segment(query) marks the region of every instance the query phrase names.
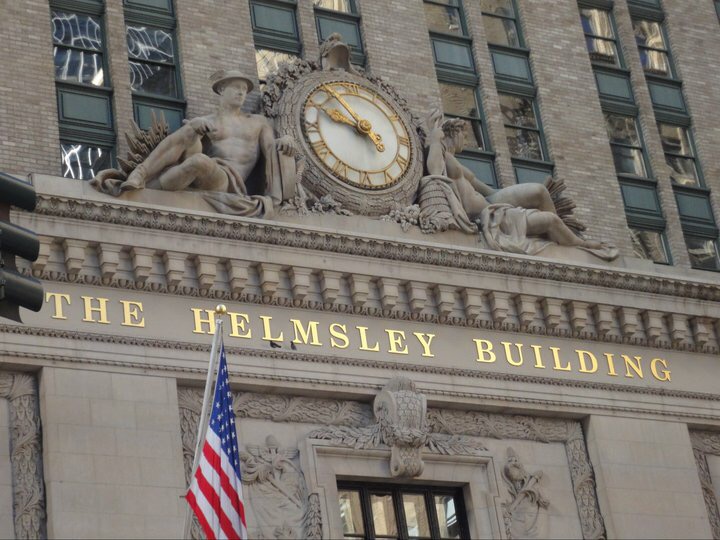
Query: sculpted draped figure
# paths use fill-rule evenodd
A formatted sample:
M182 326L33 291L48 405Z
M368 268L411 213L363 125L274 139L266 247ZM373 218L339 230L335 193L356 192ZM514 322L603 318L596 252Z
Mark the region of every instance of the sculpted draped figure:
M428 117L427 159L426 164L429 175L421 183L421 193L430 186L443 191L447 197L451 212L458 228L467 232L475 231L479 223L481 233L490 248L505 251L534 254L548 245L546 239L559 245L576 247L587 250L605 259L611 259L617 257L617 250L602 242L584 239L576 235L557 214L554 202L546 187L540 184L519 184L496 190L481 181L454 156L464 148L464 119L443 119L443 113L435 108Z
M294 145L289 138L275 139L273 129L269 121L261 115L244 113L242 109L246 97L253 87L253 83L239 72L222 70L213 74L210 79L213 91L220 96L217 113L185 121L184 125L161 140L124 180L117 170L102 171L92 182L98 190L114 194L146 188L171 191L194 190L207 192L206 199L220 210L229 210L233 207L244 215L267 214L284 200L294 196ZM265 186L260 196L249 197L246 182L261 158L263 157ZM283 179L281 171L286 173Z

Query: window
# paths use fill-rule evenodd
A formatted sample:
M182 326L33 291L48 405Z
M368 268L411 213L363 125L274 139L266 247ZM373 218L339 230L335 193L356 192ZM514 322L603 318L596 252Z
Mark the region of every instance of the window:
M652 261L661 264L669 264L669 259L666 236L662 231L645 229L637 227L630 226L630 230L633 250L636 257Z
M580 7L580 13L582 26L585 34L586 44L590 57L591 61L613 66L622 67L621 59L618 53L617 40L610 12L602 9Z
M485 145L482 130L482 126L475 88L464 86L439 82L440 86L444 114L449 117L458 117L466 120L465 129L465 148L468 150L483 150Z
M111 90L106 61L106 47L103 22L101 16L104 8L102 2L89 0L84 5L84 11L73 10L51 3L51 25L59 122L61 158L61 173L65 178L92 179L98 171L112 166L112 150L115 144L115 137L111 103Z
M360 17L357 10L355 0L313 0L318 37L321 43L334 33L341 34L345 43L350 47L352 63L364 67L366 60L360 29Z
M641 177L648 177L647 173L642 143L637 129L636 118L617 114L605 113L606 126L617 174L628 174Z
M489 44L518 48L522 47L521 38L518 29L516 18L515 8L513 4L513 0L481 0L481 8L483 15L483 21L488 41Z
M706 270L720 271L720 257L718 253L717 239L708 237L694 236L686 233L684 236L692 267L697 269Z
M641 62L646 73L666 77L673 77L668 50L665 41L664 33L661 23L655 21L643 20L633 20L633 27L640 54Z
M543 141L537 119L534 99L529 97L499 93L500 105L504 120L506 136L511 155L515 158L538 160L544 160Z
M295 2L283 0L250 0L250 10L253 34L256 50L256 65L261 86L265 83L268 75L277 70L280 64L291 61L296 57L300 55L301 47L297 22Z
M341 482L338 486L339 503L345 538L391 538L456 539L469 537L461 488L430 488L410 486L395 486L387 484L362 484Z
M466 35L466 32L461 15L459 5L451 0L429 0L424 3L425 14L428 28L431 32L435 32L451 34L462 36Z
M127 47L134 115L136 123L143 129L147 129L151 126L153 114L158 118L164 117L172 131L181 126L184 115L185 105L180 77L175 30L176 23L172 3L168 1L125 0L126 43Z
M671 179L675 184L690 186L696 186L700 185L700 179L689 130L685 127L659 122L658 127L667 164L672 168Z

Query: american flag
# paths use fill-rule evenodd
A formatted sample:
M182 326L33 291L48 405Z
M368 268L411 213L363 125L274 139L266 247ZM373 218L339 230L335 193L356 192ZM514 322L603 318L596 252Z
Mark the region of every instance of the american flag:
M247 539L247 531L241 484L240 463L231 393L229 386L227 364L224 347L222 345L215 392L210 419L198 466L190 484L186 498L209 540L220 539Z

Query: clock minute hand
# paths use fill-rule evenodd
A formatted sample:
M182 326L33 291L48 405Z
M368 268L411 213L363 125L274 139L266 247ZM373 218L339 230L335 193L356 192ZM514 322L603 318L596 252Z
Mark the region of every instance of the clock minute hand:
M362 121L358 116L343 97L333 89L326 85L322 85L322 88L338 101L348 112L358 124Z
M384 152L385 148L380 135L372 131L372 125L368 120L360 118L354 111L343 97L333 89L326 85L322 85L322 88L332 96L344 107L357 123L356 128L361 134L366 135L370 138L379 152Z

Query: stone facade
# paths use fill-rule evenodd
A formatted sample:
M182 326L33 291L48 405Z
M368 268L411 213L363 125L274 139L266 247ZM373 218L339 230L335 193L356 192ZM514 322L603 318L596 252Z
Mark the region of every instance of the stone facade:
M591 237L615 243L622 254L613 264L552 248L536 257L480 250L474 238L453 231L430 236L388 221L325 213L260 219L221 215L181 194L104 196L82 181L60 178L58 127L48 2L31 0L10 6L0 25L5 48L0 98L0 170L31 179L40 195L36 213L13 212L12 219L41 235L41 257L23 270L44 280L46 304L40 313L23 313L25 324L0 323L0 537L161 538L181 536L185 514L183 496L192 459L216 303L227 304L224 331L245 478L249 529L257 537L342 538L337 482L350 480L409 486L462 487L470 537L720 538L720 397L717 387L720 346L719 275L691 268L625 0L614 0L615 14L666 219L674 266L659 266L632 257L620 191L574 0L517 0L551 159ZM720 82L720 33L711 0L689 10L683 0L663 0L669 38L694 124L694 136L716 216L720 215L719 103L713 90ZM398 88L417 117L441 102L422 0L359 1L360 24L369 70ZM218 3L175 1L180 66L189 117L210 113L217 105L207 89L207 76L218 68L241 69L256 78L248 0ZM465 0L466 15L499 182L504 187L515 182L478 1ZM121 133L129 128L132 106L120 2L107 2L105 23L119 156L127 150ZM319 48L311 1L298 0L297 15L305 58L315 60Z

